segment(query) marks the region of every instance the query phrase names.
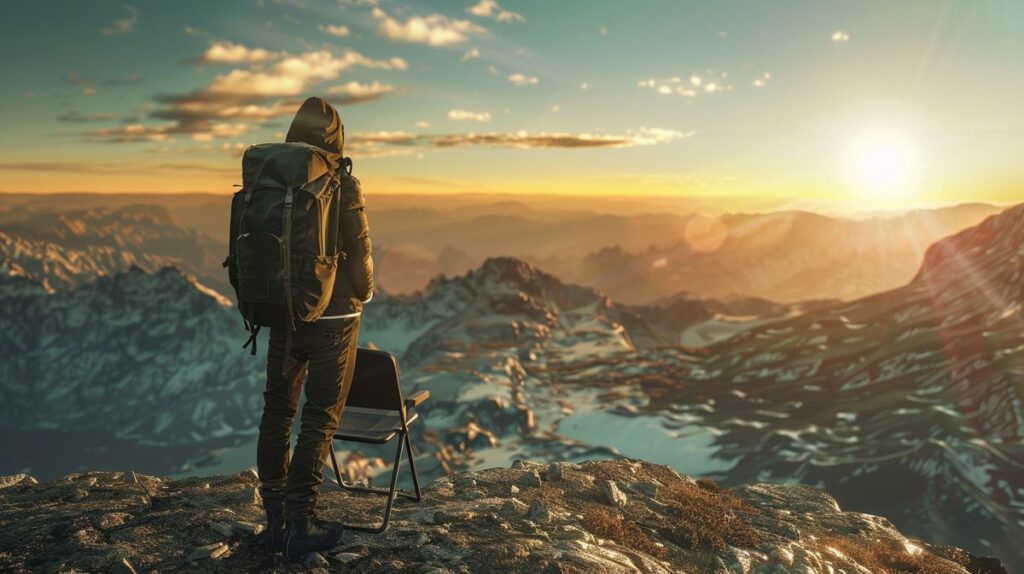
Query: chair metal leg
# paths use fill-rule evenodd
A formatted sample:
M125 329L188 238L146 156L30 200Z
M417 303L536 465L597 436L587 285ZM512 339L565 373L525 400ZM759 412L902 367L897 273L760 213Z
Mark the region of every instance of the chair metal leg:
M390 494L390 489L379 487L365 487L347 483L342 479L336 457L332 441L330 447L330 451L335 478L335 482L343 489L356 492L362 492L376 494ZM420 502L422 498L420 492L418 477L415 468L415 464L410 453L410 462L412 470L415 489L415 494L411 494L400 489L396 489L396 495L416 502ZM400 451L403 446L403 439L399 438L399 456ZM412 452L410 445L409 452Z
M361 487L351 486L345 487L351 490L381 494L387 494L388 498L385 508L383 522L378 528L346 524L344 528L352 530L376 534L384 532L388 525L391 513L396 496L398 474L400 469L400 465L403 447L402 441L400 440L397 447L390 485L389 489L378 489L366 487Z
M415 456L413 450L409 433L404 433L404 440L407 452L407 456L409 460L410 467L414 488L415 495L407 497L416 502L420 502L422 498L415 462Z
M356 486L346 483L342 477L338 463L332 440L330 446L330 454L336 482L341 488L351 491L384 495L388 497L385 508L383 523L378 527L371 527L356 525L345 525L346 529L377 534L383 532L388 526L393 506L398 495L416 502L420 502L422 498L417 472L415 467L414 454L409 434L405 432L400 435L397 446L390 484L390 488ZM407 451L414 488L414 495L397 489L397 481L400 470L403 449Z
M330 442L330 455L336 482L339 486L343 488L347 488L349 486L342 480L340 472L338 462L337 462L333 438Z

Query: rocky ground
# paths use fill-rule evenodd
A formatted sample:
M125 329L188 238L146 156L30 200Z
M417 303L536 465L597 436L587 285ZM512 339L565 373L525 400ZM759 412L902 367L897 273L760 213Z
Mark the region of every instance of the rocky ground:
M511 467L461 473L433 481L420 504L400 500L390 529L383 535L347 534L343 542L329 553L309 555L304 564L291 564L256 547L256 536L263 528L254 472L173 481L134 473L89 472L42 484L25 475L0 477L0 572L296 572L300 571L445 573L470 572L818 573L1007 573L998 561L903 537L885 518L841 510L835 500L820 490L794 485L754 484L726 492L710 481L695 481L664 466L629 459L597 462L537 464L517 462ZM371 521L379 516L380 498L325 489L320 506L322 517L353 522Z

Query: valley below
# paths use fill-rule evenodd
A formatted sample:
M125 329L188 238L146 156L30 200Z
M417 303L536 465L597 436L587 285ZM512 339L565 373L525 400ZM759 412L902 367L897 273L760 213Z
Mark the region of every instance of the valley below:
M417 290L390 290L386 281L365 315L359 342L398 355L405 391L431 390L415 435L420 472L428 481L455 473L510 466L516 461L581 463L612 458L642 459L732 487L762 482L801 484L825 489L845 509L884 516L907 535L998 557L1012 570L1024 565L1018 542L1024 535L1024 207L1015 207L922 248L902 283L860 295L823 289L773 301L769 293L721 286L715 299L698 286L678 282L674 293L626 303L598 288L578 285L529 258L489 256L457 273L435 275ZM180 225L176 209L130 206L31 216L15 226L12 207L0 229L4 274L0 276L1 440L0 474L26 473L46 481L74 472L129 471L182 478L236 473L255 465L255 429L261 411L265 364L240 348L245 332L219 277L218 242L202 231ZM337 444L348 478L373 480L384 468L385 453ZM129 247L118 247L120 229L134 230ZM387 241L378 265L387 270Z

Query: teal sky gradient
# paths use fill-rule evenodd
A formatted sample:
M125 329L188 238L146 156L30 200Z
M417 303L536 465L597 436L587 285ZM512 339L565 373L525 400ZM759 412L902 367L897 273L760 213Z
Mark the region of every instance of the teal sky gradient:
M152 114L168 107L160 97L193 93L233 70L256 72L288 57L326 50L338 57L351 49L372 60L403 59L408 69L348 68L333 78L307 82L300 94L270 97L249 103L281 106L350 82L390 84L394 90L369 102L341 105L359 175L381 191L479 191L707 195L769 195L807 199L888 201L886 190L867 190L852 174L847 155L863 133L895 133L913 159L914 182L891 192L909 201L1024 200L1024 113L1024 3L1009 1L759 1L710 2L562 0L506 0L498 4L526 20L501 21L467 12L476 0L426 2L335 0L204 2L8 1L0 27L0 42L4 55L0 93L0 191L104 190L221 191L237 180L238 146L277 139L290 119L287 115L216 123L247 124L245 131L196 142L194 132L170 133L160 141L111 142L87 133L139 125L146 129L175 125ZM398 22L434 15L470 28L463 41L434 46L386 37L378 10ZM265 63L198 63L205 51L220 41L280 53ZM722 91L664 95L656 89L692 89L691 75L728 88ZM512 136L499 146L466 140L470 132ZM487 122L449 120L452 109L491 115ZM370 141L381 131L402 133L404 146ZM330 25L346 25L351 34L341 38L321 30ZM559 144L528 138L555 133L565 136ZM537 80L521 87L508 80L515 73ZM441 136L450 136L463 145L440 148ZM604 137L607 145L576 147ZM475 48L480 57L462 61Z

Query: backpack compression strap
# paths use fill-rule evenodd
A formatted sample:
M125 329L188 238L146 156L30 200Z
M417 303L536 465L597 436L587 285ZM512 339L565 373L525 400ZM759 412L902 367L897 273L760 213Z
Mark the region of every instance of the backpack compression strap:
M284 203L283 226L283 285L285 294L287 318L286 327L286 337L284 353L284 359L282 363L282 376L287 377L290 357L292 338L292 333L295 329L293 307L291 283L291 241L292 229L293 187L287 187Z
M247 341L243 344L242 349L252 346L250 350L252 356L255 356L257 352L257 335L261 327L249 319L252 314L251 308L249 314L242 313L243 317L243 323L250 336ZM238 232L239 236L245 233L245 215L251 204L254 186L247 188L243 191L242 204L242 208L239 215L239 228ZM266 159L260 166L257 176L262 172L263 168L266 164ZM231 239L236 242L237 237Z

